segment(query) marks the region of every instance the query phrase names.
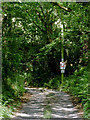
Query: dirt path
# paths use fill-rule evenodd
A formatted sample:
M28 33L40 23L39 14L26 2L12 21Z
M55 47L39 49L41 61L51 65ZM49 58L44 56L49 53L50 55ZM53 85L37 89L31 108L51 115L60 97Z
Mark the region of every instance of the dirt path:
M80 118L80 114L79 116L77 109L75 109L70 99L70 96L66 93L58 91L45 89L39 88L40 89L34 88L26 88L28 91L29 92L33 94L34 95L30 98L29 102L24 105L23 105L22 109L13 116L13 120L15 117L15 119L22 120L30 120L40 118L38 119L43 118L69 118L73 119L71 118ZM82 120L84 119L79 119Z

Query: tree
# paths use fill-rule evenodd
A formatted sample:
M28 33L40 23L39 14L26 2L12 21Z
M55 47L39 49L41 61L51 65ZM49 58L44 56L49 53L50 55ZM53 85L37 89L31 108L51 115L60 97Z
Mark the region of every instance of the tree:
M61 47L61 30L60 25L62 22L65 26L64 27L64 47L65 61L67 61L66 74L66 75L71 74L77 69L78 69L79 65L87 65L88 61L88 54L89 34L89 30L88 26L89 22L89 12L88 10L89 6L86 2L86 4L80 3L53 3L15 3L14 4L10 3L3 3L3 44L3 77L9 77L13 76L13 73L17 72L21 74L25 72L31 75L29 76L30 81L34 80L38 82L37 85L41 80L41 84L48 81L47 76L50 78L60 74L59 65L59 63L61 59L60 55ZM42 80L43 76L45 79ZM43 74L40 73L43 71ZM10 71L12 68L12 72Z

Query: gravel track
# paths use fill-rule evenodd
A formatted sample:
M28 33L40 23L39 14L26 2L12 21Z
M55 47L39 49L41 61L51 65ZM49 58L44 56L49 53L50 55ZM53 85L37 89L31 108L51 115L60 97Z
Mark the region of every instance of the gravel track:
M63 120L63 119L68 118L70 120L72 120L74 118L81 119L79 120L83 120L85 119L81 118L79 114L77 109L75 109L70 99L70 96L66 93L59 91L46 89L38 88L24 88L27 89L28 94L29 92L33 94L33 96L31 97L29 102L25 104L19 112L15 113L15 116L13 116L13 120L15 119L22 120L33 120L33 119L35 120L40 119L40 120L44 118L48 119L48 120L52 118L54 120L55 118Z

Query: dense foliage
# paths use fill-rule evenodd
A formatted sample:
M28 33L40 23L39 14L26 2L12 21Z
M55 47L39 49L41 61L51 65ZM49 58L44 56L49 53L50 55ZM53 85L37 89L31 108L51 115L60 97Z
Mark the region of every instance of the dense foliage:
M88 84L89 80L88 82L89 76L88 77L89 73L90 73L88 68L81 67L80 69L75 71L74 74L75 75L72 75L67 78L66 79L64 83L64 87L63 85L64 88L62 88L66 91L69 91L69 93L72 93L70 94L78 98L79 99L78 102L82 104L84 113L84 117L89 118L90 118L90 113L89 115L90 111L89 106L90 106L89 97L89 91L88 86L89 88Z
M7 105L20 97L25 92L24 87L24 83L29 86L42 87L52 86L50 87L53 88L53 84L55 85L54 89L55 88L59 87L61 83L59 63L61 60L61 38L62 40L61 31L61 26L63 23L64 27L64 57L66 64L66 69L65 76L67 80L65 82L67 88L69 86L68 90L73 90L73 86L75 86L75 90L73 94L73 95L77 95L80 99L81 101L85 100L87 92L86 90L88 85L88 80L86 77L86 72L84 75L77 78L77 76L76 71L77 71L83 67L84 67L88 66L89 62L88 55L89 57L89 43L90 45L89 36L90 33L89 28L89 9L90 5L87 3L71 3L67 2L59 3L37 3L39 2L31 3L21 3L18 2L14 3L2 3L2 16L3 20L2 25L2 58L3 56L2 65L2 79L3 77L2 84L2 89L3 97L2 95L3 103L7 100L6 105ZM85 80L86 82L85 94L78 90L85 86L84 85ZM87 104L88 100L84 103ZM82 96L85 96L83 100ZM70 77L67 76L72 76ZM73 78L73 83L72 81Z

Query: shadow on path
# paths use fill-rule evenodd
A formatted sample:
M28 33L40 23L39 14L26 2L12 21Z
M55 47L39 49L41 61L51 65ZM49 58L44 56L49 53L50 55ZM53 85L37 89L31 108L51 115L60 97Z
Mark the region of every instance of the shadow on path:
M40 89L34 88L26 88L28 91L29 92L33 94L33 96L28 103L26 103L20 111L15 114L15 116L13 116L13 120L16 119L20 120L24 120L28 119L30 120L34 119L35 120L35 119L39 120L44 118L44 120L47 119L53 120L58 119L65 120L65 118L68 118L69 120L73 118L75 118L79 120L85 120L84 118L80 118L79 114L78 113L77 109L75 109L70 99L70 96L66 93L58 91L45 89L39 88Z

